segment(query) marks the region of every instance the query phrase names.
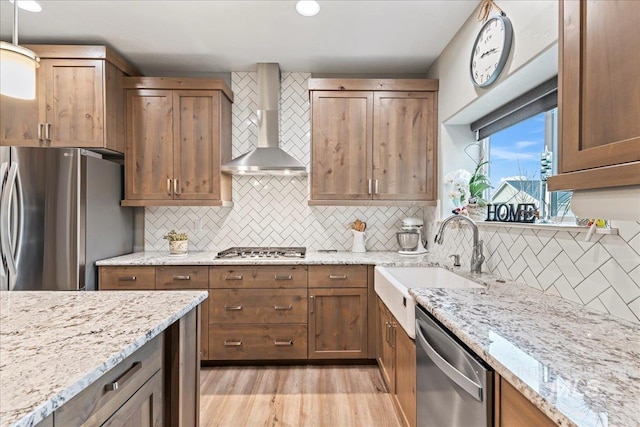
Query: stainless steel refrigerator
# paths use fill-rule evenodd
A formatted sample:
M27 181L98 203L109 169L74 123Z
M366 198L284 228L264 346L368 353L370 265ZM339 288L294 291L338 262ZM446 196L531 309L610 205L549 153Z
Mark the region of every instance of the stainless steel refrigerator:
M132 209L119 206L122 195L122 166L111 161L103 160L99 154L79 149L0 147L0 290L95 290L97 285L95 260L132 252L133 246L134 213Z

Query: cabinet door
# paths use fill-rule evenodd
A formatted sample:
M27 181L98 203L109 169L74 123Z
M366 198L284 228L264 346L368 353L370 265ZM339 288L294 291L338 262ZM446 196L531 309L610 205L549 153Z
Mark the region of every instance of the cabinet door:
M127 199L168 200L173 200L173 103L172 90L128 90L126 97L126 150L125 163L126 179L125 190Z
M316 288L309 290L309 326L308 349L310 359L341 359L350 358L363 359L367 357L367 288Z
M312 136L311 199L319 200L370 199L371 155L373 108L373 92L327 91L312 91Z
M41 65L45 81L45 97L46 119L45 139L49 140L48 145L55 147L104 147L104 95L103 91L104 77L104 60L86 60L48 59L42 61Z
M33 100L24 100L0 95L0 146L23 146L38 147L43 145L44 141L44 129L45 113L44 109L41 105L40 101L44 95L44 81L42 70L38 69L36 72L36 98Z
M390 200L436 200L436 166L437 162L436 151L437 142L436 131L436 94L429 92L376 92L374 100L373 170L374 188L373 199Z
M499 402L496 408L496 426L503 427L552 427L557 425L554 422L510 384L500 376L499 386L497 392Z
M395 363L394 350L392 340L392 321L391 314L382 301L378 298L377 303L378 307L378 331L379 331L377 347L377 358L383 379L391 395L395 393Z
M175 191L174 199L220 199L220 99L221 95L219 91L192 91L178 90L173 92L174 124L173 132L174 162L174 176L177 181Z
M112 426L125 427L154 427L161 426L163 421L162 378L162 372L158 371L154 376L149 379L140 389L105 422L101 426L108 427Z
M396 376L395 383L395 392L397 401L402 413L405 423L411 427L416 427L416 347L415 343L408 335L400 325L394 323L394 338L396 361L395 372Z
M559 99L561 159L560 172L564 173L640 161L640 80L637 73L640 68L640 50L637 45L640 38L640 1L562 1L560 5L561 28L560 33L561 60L559 78ZM640 183L640 165L636 164L633 170L630 165L598 175L582 176L582 182L573 188L591 188L635 184Z

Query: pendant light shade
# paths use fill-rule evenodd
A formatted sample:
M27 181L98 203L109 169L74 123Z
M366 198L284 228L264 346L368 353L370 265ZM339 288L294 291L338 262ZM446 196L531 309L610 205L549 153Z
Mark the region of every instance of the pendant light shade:
M11 97L22 99L35 99L36 91L36 69L39 65L39 59L35 53L23 47L9 43L4 42L0 42L0 94Z
M36 91L36 69L39 65L39 59L37 55L30 50L18 45L18 11L19 1L14 1L13 8L14 14L12 43L9 43L0 41L0 94L11 97L21 99L35 99Z

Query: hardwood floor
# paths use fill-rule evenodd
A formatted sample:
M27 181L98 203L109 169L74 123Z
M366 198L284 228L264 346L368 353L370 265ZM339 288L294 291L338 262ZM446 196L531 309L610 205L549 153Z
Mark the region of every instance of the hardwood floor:
M394 410L391 398L382 381L377 366L297 366L275 367L218 367L201 369L201 394L200 427L234 427L280 426L347 427L395 427L401 425Z

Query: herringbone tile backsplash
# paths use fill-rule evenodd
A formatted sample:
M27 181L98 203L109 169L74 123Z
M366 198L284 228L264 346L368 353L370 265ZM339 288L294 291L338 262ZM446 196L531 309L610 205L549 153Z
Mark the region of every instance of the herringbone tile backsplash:
M551 229L525 229L505 226L497 227L480 225L480 238L484 240L484 253L486 258L483 271L494 273L544 291L636 323L640 322L640 222L622 221L612 221L612 226L619 229L619 235L594 235L590 242L585 242L585 232L555 231ZM471 255L472 235L470 228L464 227L457 229L447 229L443 245L431 245L431 252L442 259L453 253L461 253L463 265L468 266Z
M367 222L369 238L367 245L368 250L397 250L395 234L402 219L409 216L433 218L436 209L429 208L427 213L420 207L309 207L307 203L309 195L309 179L298 177L247 177L233 177L233 208L199 207L155 207L145 209L145 250L166 250L168 244L161 237L171 228L189 233L191 250L218 250L233 246L305 246L310 249L350 250L352 237L348 225L357 218ZM282 148L308 166L310 162L310 108L307 87L308 73L282 73L281 89L280 130ZM231 74L234 99L232 120L233 156L238 156L253 149L257 142L256 111L257 87L256 72L236 72Z

